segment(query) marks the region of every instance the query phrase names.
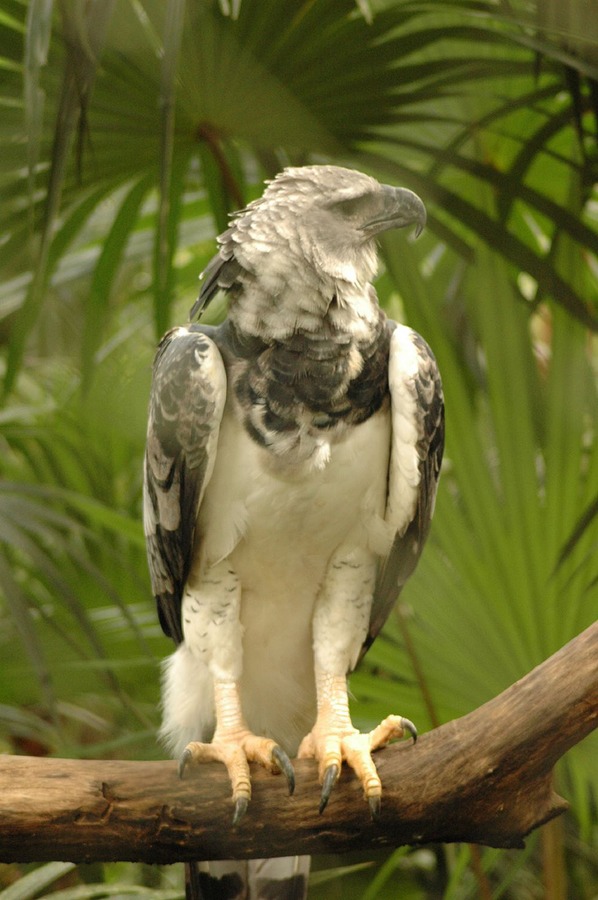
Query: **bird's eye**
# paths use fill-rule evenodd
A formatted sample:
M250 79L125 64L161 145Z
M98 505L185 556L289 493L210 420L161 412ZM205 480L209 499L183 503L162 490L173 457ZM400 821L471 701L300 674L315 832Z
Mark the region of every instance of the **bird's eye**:
M332 211L337 212L347 218L360 218L363 214L371 205L371 195L369 192L364 194L332 202L329 207Z

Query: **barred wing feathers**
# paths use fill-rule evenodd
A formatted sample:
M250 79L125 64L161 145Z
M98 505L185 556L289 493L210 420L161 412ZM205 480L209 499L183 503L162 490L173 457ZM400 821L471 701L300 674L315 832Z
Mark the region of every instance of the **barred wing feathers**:
M144 470L144 523L151 581L162 629L178 643L182 642L181 601L194 550L197 513L213 470L219 431L226 395L226 376L223 362L217 347L198 325L171 329L159 344L154 363Z
M366 652L385 622L405 583L416 568L431 524L444 446L444 406L441 379L433 353L420 335L406 326L397 325L391 339L389 362L389 380L392 416L392 440L389 470L386 520L396 533L389 553L380 566L375 588L368 636L362 654Z

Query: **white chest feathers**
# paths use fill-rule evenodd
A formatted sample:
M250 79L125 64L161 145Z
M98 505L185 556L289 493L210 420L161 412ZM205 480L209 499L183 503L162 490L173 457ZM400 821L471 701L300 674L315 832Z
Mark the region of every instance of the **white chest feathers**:
M227 410L222 422L215 468L203 501L198 525L201 538L204 564L212 565L234 553L241 581L260 579L259 571L265 566L278 573L301 571L306 565L322 571L337 546L352 534L358 545L377 547L381 524L384 517L390 445L390 414L384 409L364 423L349 430L338 443L330 445L323 438L321 450L309 460L291 469L281 470L271 463L268 452L251 440L238 420Z

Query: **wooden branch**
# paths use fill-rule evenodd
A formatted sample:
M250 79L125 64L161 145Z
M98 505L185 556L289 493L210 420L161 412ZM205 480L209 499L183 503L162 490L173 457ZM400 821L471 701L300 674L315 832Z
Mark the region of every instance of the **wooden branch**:
M253 767L254 796L247 815L236 829L231 826L232 808L226 774L219 764L206 764L179 781L175 762L82 761L3 756L0 765L0 861L90 861L137 860L161 864L193 859L239 858L335 852L430 842L468 841L499 847L522 846L524 836L568 807L551 789L551 771L557 759L598 725L598 622L517 683L474 712L423 735L415 746L407 741L376 754L384 790L381 819L373 823L352 774L345 771L323 816L317 813L319 790L314 762L296 761L297 789L289 799L282 779Z

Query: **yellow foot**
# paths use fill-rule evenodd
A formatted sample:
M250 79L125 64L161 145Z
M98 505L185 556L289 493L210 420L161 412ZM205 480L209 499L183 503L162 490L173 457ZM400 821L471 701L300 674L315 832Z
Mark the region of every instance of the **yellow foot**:
M389 716L369 733L361 733L353 727L347 714L342 716L335 722L335 715L319 715L313 730L302 740L297 757L318 759L319 765L319 775L322 788L319 810L321 814L326 807L333 788L340 774L342 762L346 761L360 780L373 818L377 817L380 810L382 789L380 779L371 755L372 752L403 736L407 731L416 741L418 732L412 722L405 718L394 715Z
M233 733L216 735L211 743L190 742L184 750L179 763L179 774L182 779L187 765L191 763L198 764L204 761L217 761L225 764L232 787L232 797L235 807L233 818L234 826L239 823L246 811L251 797L251 783L249 762L257 762L270 772L274 774L282 772L286 776L289 794L293 793L295 785L294 771L287 755L274 740L257 736L247 730L237 730Z
M235 680L214 680L214 692L216 723L216 729L211 743L190 742L183 752L179 765L179 774L182 778L188 763L200 763L204 761L217 761L225 764L232 787L232 798L235 806L233 824L238 824L247 809L251 795L250 762L257 762L272 773L284 772L290 795L294 792L295 783L294 772L288 756L274 740L253 734L248 728L242 715L238 684Z

